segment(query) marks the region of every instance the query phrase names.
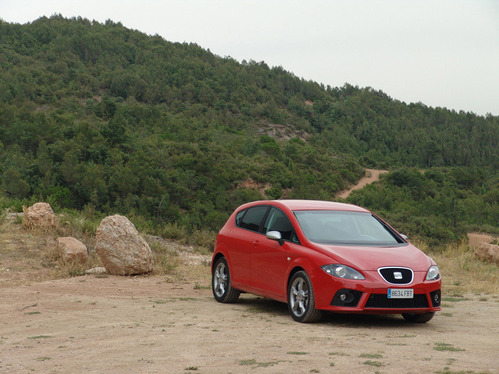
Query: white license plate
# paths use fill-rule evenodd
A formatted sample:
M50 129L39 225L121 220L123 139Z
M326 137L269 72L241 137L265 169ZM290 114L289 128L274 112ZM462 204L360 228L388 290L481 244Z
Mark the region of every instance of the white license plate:
M387 297L390 299L412 299L414 296L414 290L412 289L388 289L388 293Z

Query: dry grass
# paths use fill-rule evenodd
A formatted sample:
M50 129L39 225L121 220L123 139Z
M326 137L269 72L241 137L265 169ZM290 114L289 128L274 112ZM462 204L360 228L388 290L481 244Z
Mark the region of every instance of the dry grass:
M413 243L435 260L438 265L442 275L442 285L443 293L449 295L462 295L466 293L485 294L499 294L499 266L495 264L481 261L476 258L473 250L469 245L466 239L460 243L447 245L442 251L437 252L431 251L425 243Z
M22 226L22 216L8 216L4 213L0 217L0 287L20 285L84 275L86 270L103 265L95 251L95 232L97 226L95 222L84 217L59 216L59 223L55 229L30 229ZM148 240L154 255L154 269L153 274L163 276L170 282L189 280L198 283L204 288L210 279L209 255L198 249L175 242L156 237L156 240ZM56 238L65 236L75 237L87 246L89 256L85 263L68 262L64 260L62 251L58 248Z

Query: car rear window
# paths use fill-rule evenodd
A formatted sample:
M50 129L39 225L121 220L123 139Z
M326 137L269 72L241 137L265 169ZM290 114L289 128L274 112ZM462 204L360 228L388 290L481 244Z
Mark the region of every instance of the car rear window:
M258 206L256 207L252 207L240 212L236 215L236 226L253 231L259 232L264 217L268 209L268 206Z

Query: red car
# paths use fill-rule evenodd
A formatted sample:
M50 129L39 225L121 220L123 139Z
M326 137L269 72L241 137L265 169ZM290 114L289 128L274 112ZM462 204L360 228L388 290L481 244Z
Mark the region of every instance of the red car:
M285 302L293 319L299 322L313 322L321 318L321 311L350 313L401 314L407 321L422 323L429 321L440 308L441 284L439 269L433 260L408 242L406 238L370 211L354 205L322 201L296 200L278 200L274 201L259 201L245 204L235 210L217 236L212 263L212 288L215 299L223 303L236 302L241 292L246 292Z

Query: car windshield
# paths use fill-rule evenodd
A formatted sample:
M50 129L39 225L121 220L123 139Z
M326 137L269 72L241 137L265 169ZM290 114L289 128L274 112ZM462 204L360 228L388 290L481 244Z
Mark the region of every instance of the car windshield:
M313 242L324 244L358 245L379 246L395 246L406 242L390 228L370 213L358 212L336 211L317 211L295 211L294 213L307 239Z

